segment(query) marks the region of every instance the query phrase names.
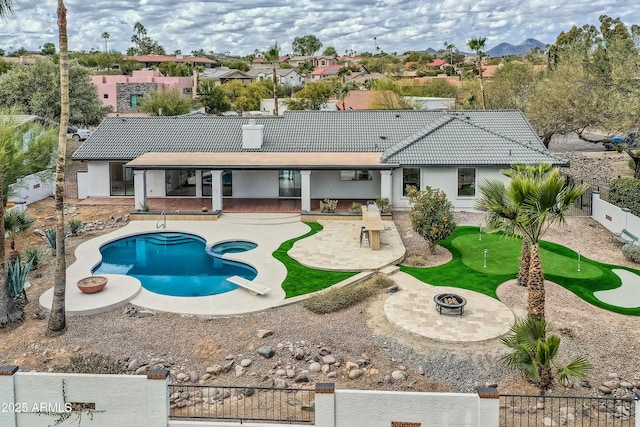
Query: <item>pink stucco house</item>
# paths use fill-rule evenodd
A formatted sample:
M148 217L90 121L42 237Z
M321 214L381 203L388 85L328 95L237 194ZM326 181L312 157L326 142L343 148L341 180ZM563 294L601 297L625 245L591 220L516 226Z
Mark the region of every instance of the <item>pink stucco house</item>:
M180 94L186 98L192 98L194 91L194 78L190 77L166 77L158 71L152 70L134 70L131 76L123 75L97 75L92 77L92 83L97 86L99 97L104 105L112 107L112 112L134 112L138 111L138 106L144 95L152 91L162 92L177 89Z

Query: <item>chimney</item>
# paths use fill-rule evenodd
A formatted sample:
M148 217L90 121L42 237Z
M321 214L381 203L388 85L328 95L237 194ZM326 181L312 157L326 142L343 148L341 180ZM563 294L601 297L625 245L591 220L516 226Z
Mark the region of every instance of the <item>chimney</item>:
M242 126L243 139L242 140L242 149L259 149L262 147L264 131L264 125L256 123L255 119L251 119L248 123Z

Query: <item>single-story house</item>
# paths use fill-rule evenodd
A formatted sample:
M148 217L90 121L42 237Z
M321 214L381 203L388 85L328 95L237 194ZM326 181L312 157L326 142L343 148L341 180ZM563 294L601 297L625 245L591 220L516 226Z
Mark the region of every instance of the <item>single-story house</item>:
M276 76L278 84L290 87L294 87L303 85L305 80L301 75L300 76L294 68L286 69L276 68ZM273 69L258 68L254 68L245 73L256 81L262 81L266 80L271 81L273 78Z
M212 69L206 70L202 73L198 77L200 81L206 80L210 80L214 81L216 85L221 85L228 82L235 81L240 81L242 84L247 85L252 82L253 78L246 73L237 69L220 68L216 69Z
M224 211L226 199L298 199L302 212L318 210L315 200L325 198L346 200L388 198L394 209L410 209L405 190L410 185L424 189L426 185L443 189L457 210L473 210L478 192L478 185L486 179L508 179L499 172L515 163L567 165L568 161L548 151L522 113L516 110L456 111L290 111L279 117L219 117L200 114L170 117L107 117L71 158L88 163L87 173L78 175L79 197L132 197L136 207L143 205L150 198L207 198L213 209Z
M185 55L165 55L150 54L146 55L126 56L123 59L136 61L143 68L158 67L164 63L168 62L187 63L196 66L201 66L205 68L213 68L220 64L217 61L204 57Z

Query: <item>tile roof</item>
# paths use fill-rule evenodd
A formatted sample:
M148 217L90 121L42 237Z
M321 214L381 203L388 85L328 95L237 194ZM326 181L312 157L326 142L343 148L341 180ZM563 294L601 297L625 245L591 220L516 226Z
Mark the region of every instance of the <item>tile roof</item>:
M193 115L169 117L107 117L73 155L75 160L131 160L147 152L242 152L242 126L252 120L264 125L264 138L262 148L257 152L346 152L357 153L384 152L383 158L387 163L435 165L457 164L496 165L549 162L563 165L567 161L548 152L521 112L514 110L489 110L479 111L288 111L279 117L228 117Z

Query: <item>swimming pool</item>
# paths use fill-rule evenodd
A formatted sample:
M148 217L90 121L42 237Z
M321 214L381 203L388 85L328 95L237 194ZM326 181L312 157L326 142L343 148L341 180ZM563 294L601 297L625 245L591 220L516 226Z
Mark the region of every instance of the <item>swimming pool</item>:
M120 274L132 276L139 279L144 288L155 293L173 296L206 296L224 293L239 288L225 279L235 275L251 280L256 277L257 271L252 267L244 263L222 259L223 254L254 249L257 245L251 242L243 241L224 242L207 248L205 240L198 236L186 233L168 232L158 232L129 236L106 244L101 247L102 262L92 272L96 274Z

